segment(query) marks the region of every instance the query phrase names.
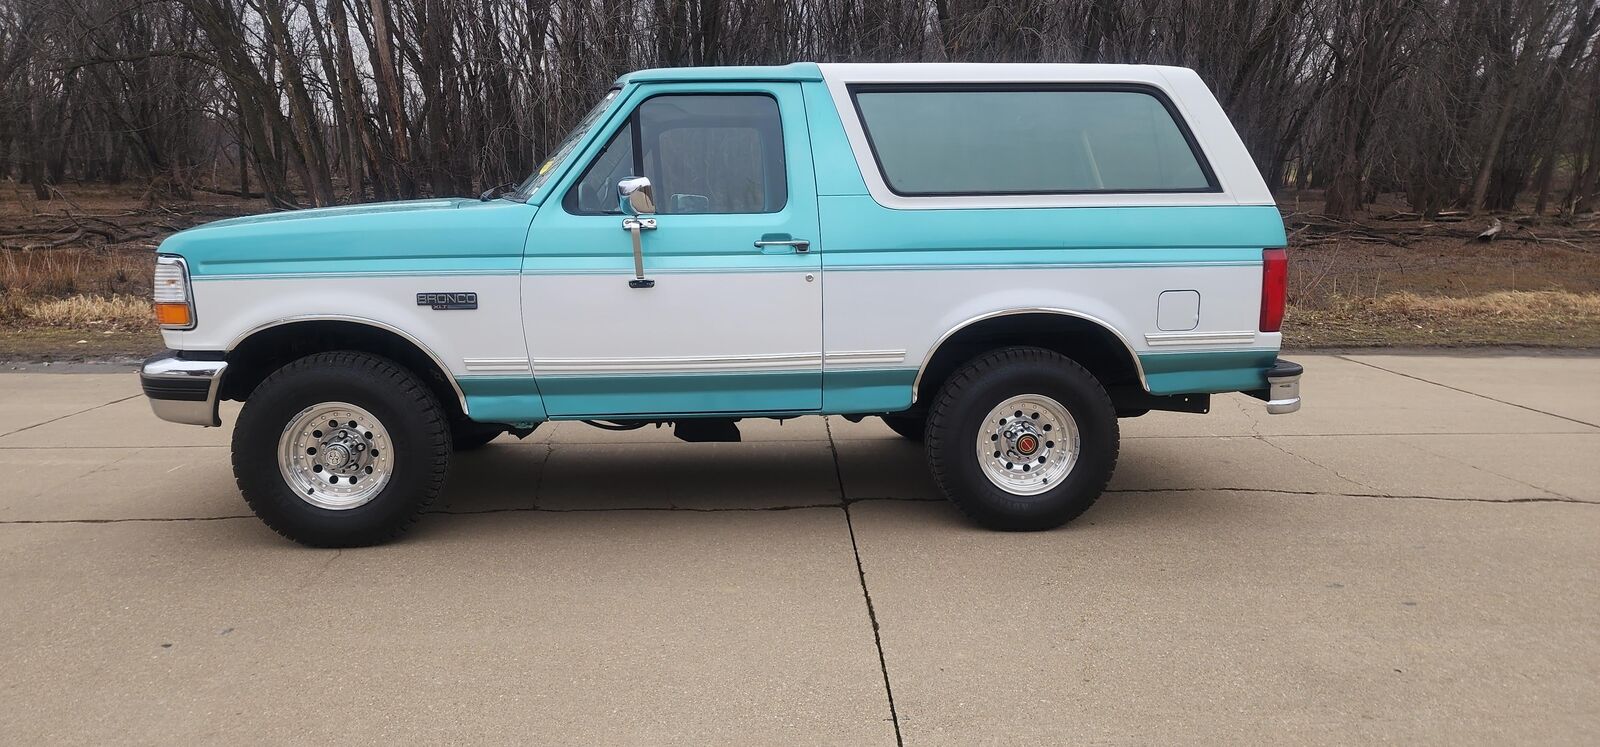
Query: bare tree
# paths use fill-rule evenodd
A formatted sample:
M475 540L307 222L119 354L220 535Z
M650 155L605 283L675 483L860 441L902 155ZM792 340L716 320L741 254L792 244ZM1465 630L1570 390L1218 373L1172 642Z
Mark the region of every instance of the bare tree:
M1531 190L1536 210L1591 211L1600 194L1600 12L1593 0L133 0L0 0L0 177L25 181L44 200L58 181L143 179L154 195L203 189L262 195L274 206L325 205L338 200L464 194L523 177L618 74L640 67L835 61L1127 62L1190 65L1212 85L1272 188L1324 189L1326 212L1346 216L1383 190L1402 193L1424 214L1451 208L1510 210Z

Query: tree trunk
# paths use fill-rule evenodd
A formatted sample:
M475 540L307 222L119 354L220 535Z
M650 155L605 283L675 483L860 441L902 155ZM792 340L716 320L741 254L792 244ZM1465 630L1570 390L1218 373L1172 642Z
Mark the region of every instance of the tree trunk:
M374 72L380 106L387 112L396 170L398 193L403 197L416 197L416 189L412 169L412 158L403 103L403 93L400 83L392 46L391 21L388 0L370 0L373 35Z

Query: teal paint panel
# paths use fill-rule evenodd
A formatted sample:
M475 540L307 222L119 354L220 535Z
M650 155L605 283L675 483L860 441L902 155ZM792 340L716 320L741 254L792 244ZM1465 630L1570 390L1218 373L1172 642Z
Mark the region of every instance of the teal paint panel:
M162 243L160 251L184 256L196 281L212 276L275 276L347 274L514 272L519 269L524 241L536 208L507 200L489 201L448 199L325 208L223 220L174 234Z
M866 195L868 191L844 130L840 116L826 85L820 82L802 84L802 88L811 135L814 162L823 166L815 173L818 195Z
M484 376L457 377L457 382L466 398L469 417L474 421L492 423L534 423L547 419L546 408L535 379L530 376L490 377Z
M908 408L913 404L914 383L918 373L918 369L886 369L882 370L859 370L825 371L823 377L823 410L830 414L853 413L880 413L897 412Z
M537 380L551 418L596 418L731 414L736 415L781 412L817 412L818 393L822 384L821 371L780 371L739 373L579 376L541 376Z
M896 265L939 266L1046 264L1233 262L1260 264L1262 248L1283 246L1286 241L1282 220L1274 206L1115 207L952 209L909 211L885 209L868 196L820 196L826 268L887 267Z
M1267 387L1265 374L1275 364L1278 354L1276 350L1253 349L1240 351L1149 353L1138 356L1144 370L1149 392L1156 395L1248 391Z
M525 274L633 273L631 238L621 227L621 215L574 215L567 212L561 200L582 172L640 103L657 94L761 94L779 102L786 168L790 175L785 206L776 212L741 214L655 214L658 229L645 232L641 238L645 272L799 272L820 270L820 232L817 219L811 148L803 97L797 83L735 82L711 76L683 78L677 85L633 84L618 97L609 120L593 128L579 158L569 158L571 166L541 190L548 202L529 233L522 268ZM767 234L784 234L812 242L809 253L766 254L752 243Z

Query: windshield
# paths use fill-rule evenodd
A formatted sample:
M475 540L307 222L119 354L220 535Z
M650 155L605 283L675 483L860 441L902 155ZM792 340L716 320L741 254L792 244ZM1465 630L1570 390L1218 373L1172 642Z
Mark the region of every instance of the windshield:
M592 108L562 140L551 154L538 168L534 173L519 186L516 193L521 200L525 201L541 188L555 171L555 167L565 159L618 94L620 90L613 88Z

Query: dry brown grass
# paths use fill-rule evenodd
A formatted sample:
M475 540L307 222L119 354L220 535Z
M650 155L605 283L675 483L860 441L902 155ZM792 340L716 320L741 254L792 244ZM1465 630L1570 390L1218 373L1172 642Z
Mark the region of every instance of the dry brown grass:
M1503 291L1468 297L1444 297L1422 296L1409 292L1399 292L1372 299L1355 299L1348 302L1381 313L1401 315L1411 318L1455 318L1463 316L1491 317L1517 321L1547 321L1600 319L1600 294L1582 294L1563 291Z
M1315 307L1293 307L1285 324L1286 341L1289 345L1320 347L1404 345L1408 346L1493 344L1591 348L1600 346L1600 294L1550 290L1546 291L1501 291L1458 297L1424 295L1403 291L1371 297L1328 296Z
M19 292L34 296L52 296L63 297L79 294L111 295L148 293L151 286L154 261L154 250L138 248L61 249L26 251L0 248L0 292Z
M100 330L140 330L152 327L151 302L145 297L121 294L107 296L77 295L59 298L49 297L31 297L18 294L6 294L0 297L0 320L18 326L38 326Z

